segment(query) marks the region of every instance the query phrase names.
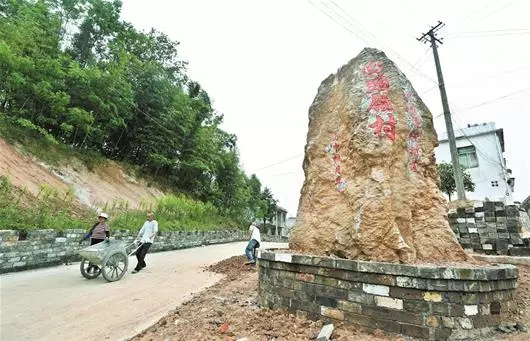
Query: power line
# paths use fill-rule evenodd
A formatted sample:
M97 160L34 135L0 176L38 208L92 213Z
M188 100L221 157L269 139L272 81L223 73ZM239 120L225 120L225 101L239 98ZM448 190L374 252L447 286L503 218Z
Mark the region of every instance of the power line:
M335 18L322 9L317 6L310 0L308 0L309 3L318 10L324 14L336 23L342 27L362 41L367 44L370 45L367 41L349 28L344 25L336 20Z
M293 174L298 172L298 170L294 170L294 171L285 172L277 174L271 175L262 175L262 177L278 177L286 175Z
M281 164L289 161L304 155L304 153L299 153L283 160L277 162L273 164L267 165L263 167L255 169L249 172L250 173L252 173L265 169Z
M486 105L502 100L517 94L522 93L529 91L530 91L530 88L527 88L516 91L510 93L496 98L491 100L467 107L458 111L462 112L477 108ZM437 115L433 118L437 118L443 115L443 113Z
M522 65L516 68L511 69L503 71L498 73L477 78L474 79L475 81L481 79L493 79L498 78L502 76L507 75L520 70L528 67L527 63L526 65ZM436 88L437 88L437 85L435 85L420 94L420 96L423 96L431 91ZM453 85L457 84L461 84L465 83L465 84L469 83L469 80L464 80L466 81L461 81L453 83Z
M365 34L368 39L373 39L371 40L377 41L377 37L367 30L363 28L361 23L359 22L353 17L344 9L335 2L332 0L331 3L338 9L344 13L347 17L347 18L342 17L339 13L338 15L342 18L350 25L354 27L359 29L361 32ZM332 12L336 13L333 9ZM327 5L325 6L329 8Z
M434 79L423 72L404 58L397 52L391 47L379 38L368 30L364 28L362 24L359 22L344 9L338 5L333 1L331 1L335 6L346 14L350 19L346 21L350 26L360 31L368 37L368 39L372 39L377 45L377 41L378 42L385 47L398 59L405 63L408 68L415 73L427 79L436 84L437 83ZM321 11L341 26L356 36L364 42L370 46L370 42L360 36L349 28L340 23L332 16L330 14L319 9ZM310 0L308 0L312 5L316 7ZM346 19L342 15L341 18ZM323 4L328 8L328 5Z
M427 57L430 50L430 47L428 47L424 53L418 60L418 61L413 64L416 67L418 67L424 63L427 59L426 57Z
M175 134L175 132L170 130L159 121L153 117L148 114L137 106L136 105L134 109L136 109L137 110L161 128L167 132L171 134ZM119 93L112 90L114 90L115 89L110 89L113 94L121 98L121 99L125 99L126 98ZM124 129L127 130L127 128L125 125ZM107 91L109 90L108 88Z
M488 104L493 103L498 101L512 96L516 94L526 92L530 90L530 88L525 88L527 89L522 89L505 95L498 97L492 100L487 101L462 109L462 111L466 111L480 107Z
M498 1L496 0L494 0L490 2L483 7L481 7L477 10L472 12L463 18L457 21L457 23L461 23L460 22L466 21L475 15L488 8L489 7L490 7Z
M513 4L519 1L517 0L515 0L508 3L506 3L492 11L485 15L474 20L469 21L469 23L473 23L484 19L490 17L490 16L503 10Z
M530 30L528 31L512 32L500 33L480 34L459 35L451 35L447 37L451 39L466 38L481 38L490 37L511 36L517 36L530 34Z
M389 33L393 33L397 34L402 35L401 33L405 34L410 38L414 40L415 38L416 37L409 32L402 31L402 27L397 25L391 25L386 21L381 21L377 19L380 19L376 16L371 16L370 22L372 22L379 25L380 26L385 26L385 27L390 29ZM355 8L359 7L360 8L363 15L363 17L370 17L370 13L372 10L372 8L368 8L364 6L362 1L358 1L360 2L355 2ZM336 5L336 6L340 8L340 6Z
M513 29L503 29L493 30L473 31L452 32L448 35L451 36L454 34L477 34L496 33L506 33L517 32L526 31L530 30L530 28L515 28Z
M425 95L434 89L438 87L438 85L435 85L433 86L422 93L420 96L421 97Z
M465 132L465 128L460 128L460 131L465 138L471 145L475 147L476 152L481 155L488 162L492 164L499 165L503 171L497 175L503 178L507 184L508 170L504 162L492 157L485 152L486 149L480 144L478 140L473 142L470 138ZM494 136L490 134L489 136L493 138L493 141L495 145L495 149L497 154L504 160L502 152L499 148L498 142L496 138L497 137L496 133ZM453 111L458 113L459 110L451 103L451 107ZM486 178L479 167L478 172L483 176L481 177ZM453 115L452 119L458 120L457 115ZM454 125L457 125L456 121Z
M461 127L461 125L456 123L455 121L455 125L460 126L460 132L465 139L474 146L478 153L482 155L486 160L494 164L496 164L500 165L503 170L507 170L506 169L505 165L497 160L496 160L491 157L485 152L484 153L485 148L477 141L473 142L470 138L465 132L465 128ZM458 120L457 115L453 115L453 120ZM453 111L458 113L458 110L453 110L455 109L453 105L452 106L451 104Z

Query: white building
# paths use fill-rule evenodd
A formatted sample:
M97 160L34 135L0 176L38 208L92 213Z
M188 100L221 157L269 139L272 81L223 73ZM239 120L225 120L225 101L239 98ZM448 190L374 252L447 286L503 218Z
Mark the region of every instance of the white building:
M271 220L266 223L270 225L271 229L269 233L269 234L276 235L283 235L286 226L286 222L287 210L277 205L276 208L276 213L272 218Z
M288 217L286 221L286 228L283 230L282 231L283 235L288 237L289 236L296 221L296 217ZM283 232L284 231L286 232Z
M511 170L506 168L506 161L503 155L505 150L503 129L496 129L495 123L489 123L470 125L466 128L455 130L455 139L460 163L470 174L475 186L475 192L466 192L466 198L474 200L483 200L486 198L497 201L502 201L508 204L513 204L512 194L515 180L511 175ZM439 146L435 152L437 162L443 162L451 163L451 156L446 132L439 135Z

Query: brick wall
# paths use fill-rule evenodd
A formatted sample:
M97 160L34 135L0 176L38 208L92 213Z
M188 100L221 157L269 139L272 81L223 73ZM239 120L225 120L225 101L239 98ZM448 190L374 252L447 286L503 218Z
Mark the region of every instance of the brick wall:
M464 339L484 335L500 324L502 312L513 304L518 271L516 267L509 265L492 266L487 268L433 267L345 260L265 251L260 253L259 266L259 294L261 307L284 308L293 313L314 319L344 321L371 329L381 329L387 331L429 340Z
M71 229L62 231L48 230L34 230L29 232L26 240L19 240L19 231L13 230L0 230L0 273L4 273L51 266L79 260L78 250L87 246L89 242L79 245L79 241L87 231L80 229ZM235 230L219 230L217 231L185 231L161 232L151 248L151 252L168 251L205 245L247 240L248 236L247 231ZM112 238L122 240L128 243L133 241L138 231L121 230L112 230ZM263 241L278 242L286 241L278 236L262 235Z
M514 205L505 205L501 202L487 202L477 203L473 207L453 209L448 212L449 220L450 225L460 243L464 249L472 249L476 252L490 254L507 254L509 249L515 246L523 246L523 240L520 234L520 217L519 209Z

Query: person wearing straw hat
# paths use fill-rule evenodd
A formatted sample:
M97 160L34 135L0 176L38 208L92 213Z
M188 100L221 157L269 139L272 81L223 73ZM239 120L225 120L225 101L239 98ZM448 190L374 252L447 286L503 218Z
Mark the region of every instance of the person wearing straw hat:
M107 221L109 217L107 213L101 212L98 216L98 221L94 224L90 230L79 243L80 244L85 240L90 238L90 245L94 245L102 242L106 240L110 237L110 231L108 226ZM96 272L97 266L90 263L87 269L87 273Z
M90 238L90 245L94 245L100 243L104 241L110 237L110 231L107 222L109 215L103 212L98 215L98 221L94 224L90 230L79 243L85 240Z

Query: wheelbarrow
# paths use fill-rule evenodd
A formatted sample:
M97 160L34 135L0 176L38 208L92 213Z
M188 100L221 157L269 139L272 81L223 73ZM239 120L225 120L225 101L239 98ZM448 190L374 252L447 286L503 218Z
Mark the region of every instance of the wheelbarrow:
M123 241L107 240L85 248L77 252L82 258L80 265L80 271L83 277L87 279L96 279L101 273L106 281L113 282L121 279L127 271L128 263L128 257L134 254L142 244L135 242L126 245Z

